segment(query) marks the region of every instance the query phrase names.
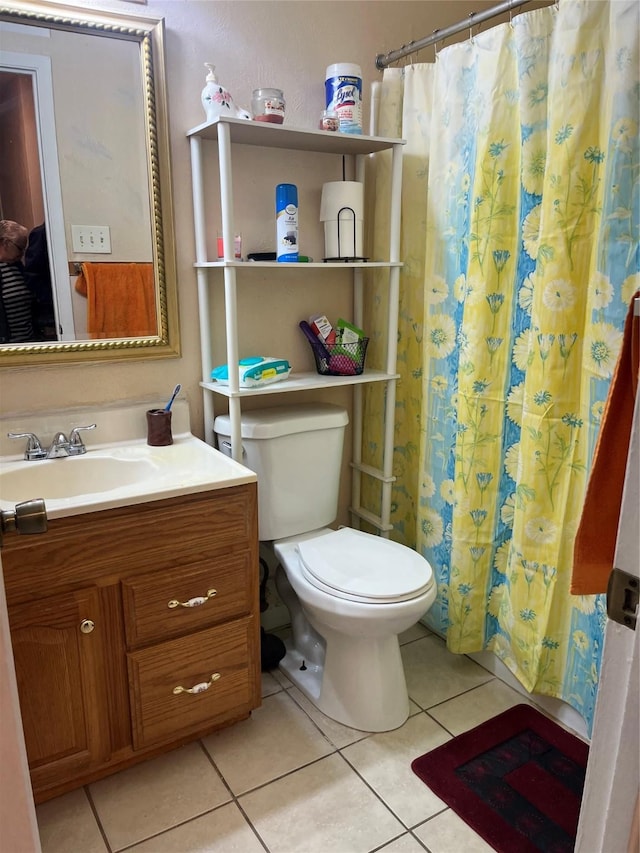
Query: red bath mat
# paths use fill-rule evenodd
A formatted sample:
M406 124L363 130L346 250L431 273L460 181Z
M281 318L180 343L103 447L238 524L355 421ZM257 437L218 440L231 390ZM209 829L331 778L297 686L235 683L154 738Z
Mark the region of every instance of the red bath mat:
M587 745L530 706L520 704L412 761L412 770L472 828L500 853L536 853L573 853L588 753Z

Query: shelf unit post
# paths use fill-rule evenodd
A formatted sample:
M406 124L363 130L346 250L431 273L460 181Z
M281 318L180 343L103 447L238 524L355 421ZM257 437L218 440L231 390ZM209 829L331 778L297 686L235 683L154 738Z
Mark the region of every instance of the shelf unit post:
M230 391L229 404L231 450L232 458L237 461L242 461L241 422L241 409L239 395L239 362L237 332L237 304L236 271L234 267L225 265L224 272L226 342L227 365ZM219 125L218 136L221 212L225 263L234 259L234 223L230 126L224 122Z
M363 387L359 385L354 387L353 394L352 437L352 474L351 493L352 507L361 507L362 469L363 400ZM363 328L364 320L363 274L362 268L354 268L353 279L353 308L354 322L357 327ZM365 192L366 155L356 155L355 160L355 180L363 184L363 196ZM359 529L359 516L352 515L353 525Z
M386 372L389 378L385 385L382 461L382 468L378 469L362 463L363 393L360 387L354 389L352 454L352 502L351 513L354 525L358 526L361 518L378 529L382 536L388 538L393 527L390 521L392 486L395 481L393 473L393 459L395 424L397 342L397 327L399 314L400 238L400 212L402 177L402 140L392 145L390 208L389 258L392 265L389 270L388 283L386 349ZM362 475L379 480L381 484L381 498L379 516L361 507ZM356 269L354 273L354 317L357 325L362 325L363 311L362 270ZM357 157L357 180L364 181L364 158Z
M389 536L390 524L392 485L395 480L393 473L393 460L395 425L396 386L398 381L392 378L386 386L384 411L385 411L383 457L383 477L380 515L383 526L383 535ZM390 261L395 262L400 260L401 192L402 186L402 144L394 144L392 148L392 165L391 182L389 251ZM389 272L389 284L387 342L387 373L395 375L397 364L397 332L399 313L399 290L400 268L394 265Z
M192 171L192 189L194 212L194 229L196 256L196 263L205 263L207 259L206 244L205 212L203 186L202 139L193 135L190 139L190 147ZM197 278L199 313L199 326L201 346L201 367L203 380L207 381L213 367L211 357L210 309L208 276L207 269L198 268L196 272ZM209 444L213 444L214 403L212 394L205 394L203 399L205 439Z

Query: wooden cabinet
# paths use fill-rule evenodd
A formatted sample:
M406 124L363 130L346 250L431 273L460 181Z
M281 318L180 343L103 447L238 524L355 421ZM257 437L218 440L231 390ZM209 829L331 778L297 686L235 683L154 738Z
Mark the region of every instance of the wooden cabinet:
M2 556L10 624L28 758L37 803L249 715L260 703L259 574L255 483L212 492L54 520L45 536L8 538Z
M101 676L106 664L105 649L106 631L101 615L99 597L95 588L88 588L14 606L10 611L11 633L26 744L34 786L54 783L62 776L81 774L109 757L108 700L105 681Z

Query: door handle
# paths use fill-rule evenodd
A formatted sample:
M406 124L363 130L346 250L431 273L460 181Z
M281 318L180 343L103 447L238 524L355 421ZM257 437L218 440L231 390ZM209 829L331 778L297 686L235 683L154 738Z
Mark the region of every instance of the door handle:
M2 543L3 534L17 532L24 535L45 533L48 529L46 507L43 499L39 498L17 503L14 510L6 510L0 511L0 547Z

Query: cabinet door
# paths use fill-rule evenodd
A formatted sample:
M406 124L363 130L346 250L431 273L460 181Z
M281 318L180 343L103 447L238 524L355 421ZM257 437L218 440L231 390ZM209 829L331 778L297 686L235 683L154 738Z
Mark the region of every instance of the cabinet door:
M15 606L9 609L9 616L19 695L27 752L34 789L63 781L102 762L109 755L107 695L105 682L104 641L106 626L101 618L98 591L93 587Z

